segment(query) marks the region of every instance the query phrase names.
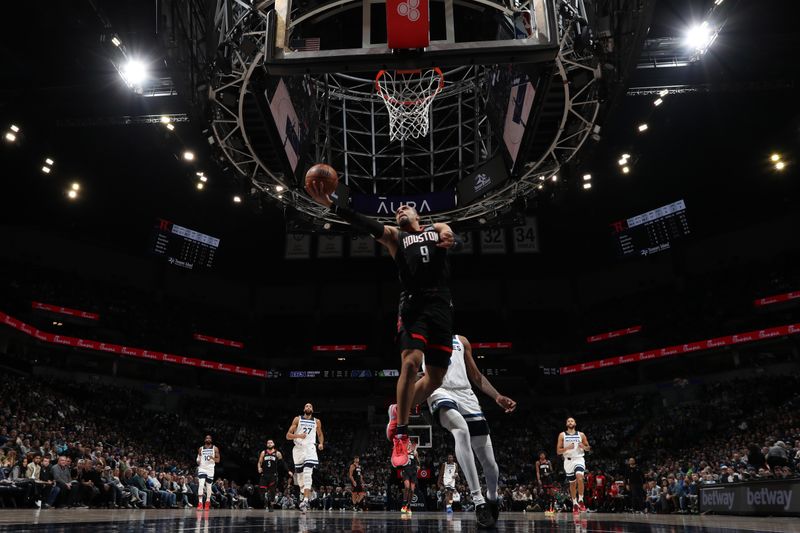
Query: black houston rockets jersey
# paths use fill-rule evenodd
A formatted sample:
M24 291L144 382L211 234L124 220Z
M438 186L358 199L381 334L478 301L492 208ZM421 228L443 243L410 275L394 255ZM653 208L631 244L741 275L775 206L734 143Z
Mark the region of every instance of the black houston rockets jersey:
M403 290L409 292L427 289L447 289L449 278L449 266L446 249L438 247L439 235L433 226L426 226L417 232L407 232L400 229L398 237L398 249L394 259L398 267L400 280Z

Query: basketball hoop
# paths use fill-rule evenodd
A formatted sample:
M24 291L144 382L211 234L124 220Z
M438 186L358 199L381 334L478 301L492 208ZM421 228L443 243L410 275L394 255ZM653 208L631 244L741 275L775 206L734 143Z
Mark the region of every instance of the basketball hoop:
M417 138L427 135L429 127L429 108L437 94L444 88L444 77L442 72L437 66L426 70L380 70L377 75L375 81L376 90L385 103L390 117L390 140L405 140L411 138Z

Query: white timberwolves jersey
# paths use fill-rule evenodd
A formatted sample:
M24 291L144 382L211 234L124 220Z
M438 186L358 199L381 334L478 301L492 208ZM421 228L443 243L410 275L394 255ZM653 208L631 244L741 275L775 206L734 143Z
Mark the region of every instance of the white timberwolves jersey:
M580 458L584 457L584 449L572 449L572 447L574 442L577 447L582 441L580 433L576 431L576 433L572 435L564 431L564 444L565 452L563 456L573 458Z
M315 447L317 437L316 433L317 423L316 418L306 419L301 414L297 432L298 433L302 433L307 436L303 439L294 439L295 445L305 447Z
M208 448L204 446L201 450L200 455L200 459L199 470L205 472L209 472L213 473L215 465L214 458L214 447Z
M452 487L455 485L454 480L455 480L456 468L457 468L456 463L444 463L443 484L447 487Z
M440 389L452 390L465 389L472 389L467 375L464 358L464 346L457 336L454 336L452 342L452 352L449 364ZM424 370L424 361L423 363L423 372Z

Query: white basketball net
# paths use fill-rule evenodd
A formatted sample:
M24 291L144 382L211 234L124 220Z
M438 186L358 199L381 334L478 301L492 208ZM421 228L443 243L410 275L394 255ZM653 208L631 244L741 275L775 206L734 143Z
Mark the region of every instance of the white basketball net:
M437 67L424 70L381 70L376 77L375 83L378 94L385 102L390 118L390 140L405 140L411 138L417 138L427 135L429 128L429 110L434 98L444 88L444 78L441 70Z

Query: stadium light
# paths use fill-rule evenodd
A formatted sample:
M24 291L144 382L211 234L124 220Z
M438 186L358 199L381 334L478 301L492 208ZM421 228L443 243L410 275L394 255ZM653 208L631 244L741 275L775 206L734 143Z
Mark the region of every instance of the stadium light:
M280 193L281 192L285 189L284 188L282 185L277 185L276 187L276 191Z
M779 161L774 164L775 169L781 171L785 169L786 165L786 163L782 161Z
M622 171L625 175L626 174L630 173L630 167L626 166L625 165L622 169Z
M558 175L553 175L551 179L554 182L558 181Z
M79 191L81 187L79 183L78 182L74 182L73 184L72 182L71 189L74 191Z
M187 161L193 161L195 158L195 156L193 152L189 151L184 151L183 155L183 159L185 159Z
M13 124L10 127L11 131L15 133L18 133L20 129L19 127Z
M170 123L166 125L166 128L171 131L173 131L175 128L176 127L172 124Z
M7 132L5 136L5 138L8 142L12 142L16 141L16 136L15 134L11 132Z
M236 203L241 203L242 201L241 197L237 195L236 194L233 198L233 202Z
M543 184L539 184L537 187L538 190L542 190L544 187L544 185Z
M50 166L52 166L54 165L54 161L53 159L48 157L48 158L45 159L45 163Z
M48 174L51 172L51 168L47 166L43 166L41 169L42 172L46 174Z
M656 107L660 106L663 102L663 99L661 98L659 98L654 101L654 106Z
M204 188L204 184L202 182L198 182L196 185L197 189L199 190L203 190Z
M208 178L205 176L201 176L200 175L199 180L204 183L207 182Z
M645 123L643 123L638 126L638 130L639 132L643 132L647 130L648 129L648 125Z
M666 97L669 93L670 92L666 89L662 89L658 94L659 97L662 98Z
M590 174L586 173L588 174L583 175L583 180L586 181L590 181L592 178L591 174Z
M344 357L337 357L337 361L346 361L346 358Z
M770 160L773 162L777 162L780 161L781 157L778 153L774 153L770 156Z
M627 164L628 160L629 159L622 157L624 158L622 158L618 160L618 164L619 166L623 166Z
M629 153L625 153L621 155L621 158L626 159L626 160L631 158L631 155Z
M122 68L120 73L127 85L132 88L140 88L143 82L148 78L147 67L143 61L136 59L131 59Z
M117 36L113 36L111 40L112 44L117 47L118 47L121 45L121 41Z
M725 0L715 0L714 3L715 6L717 6L721 5L724 1Z
M585 182L587 183L583 183L583 189L587 190L592 188L592 184L589 182Z
M700 55L704 54L713 42L716 36L714 31L707 21L706 21L701 24L690 28L686 34L686 38L685 39L686 45L693 49Z
M166 116L161 116L160 118L160 122L163 124L169 124L171 121L170 117Z
M77 198L78 194L76 190L69 190L67 194L69 198L73 200Z

